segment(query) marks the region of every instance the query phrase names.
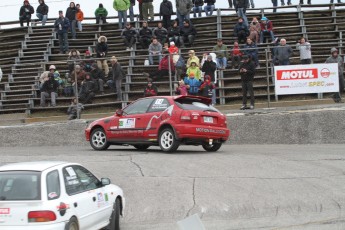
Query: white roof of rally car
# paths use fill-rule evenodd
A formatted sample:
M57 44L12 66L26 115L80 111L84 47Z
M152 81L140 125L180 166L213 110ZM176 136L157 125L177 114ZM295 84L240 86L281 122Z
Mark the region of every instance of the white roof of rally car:
M13 163L2 166L0 166L0 171L26 171L24 170L33 171L43 171L49 169L49 168L61 165L69 164L71 164L66 162L60 161L35 161L33 162L25 162Z

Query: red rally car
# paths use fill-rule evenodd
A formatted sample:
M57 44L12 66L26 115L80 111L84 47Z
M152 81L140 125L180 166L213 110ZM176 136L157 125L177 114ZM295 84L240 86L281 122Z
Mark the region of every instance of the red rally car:
M194 96L155 96L138 99L123 109L116 110L115 115L97 120L91 123L85 130L86 139L95 150L105 150L111 145L131 145L140 150L144 150L152 146L160 146L161 150L165 152L172 152L176 151L180 144L191 145L201 145L207 151L217 151L229 137L230 131L227 127L227 123L226 116L213 107L209 98Z

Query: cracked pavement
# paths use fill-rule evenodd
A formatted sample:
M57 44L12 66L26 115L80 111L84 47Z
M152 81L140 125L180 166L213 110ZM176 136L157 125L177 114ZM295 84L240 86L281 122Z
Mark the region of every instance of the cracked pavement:
M0 147L1 164L12 162L38 160L61 160L80 163L91 169L98 177L109 177L113 183L119 185L124 191L126 198L126 207L121 230L178 230L176 222L197 213L207 229L213 230L242 229L345 229L345 176L344 145L330 145L225 145L217 153L207 153L200 147L193 147L181 146L176 154L166 154L153 147L145 151L138 151L131 147L112 147L107 151L101 152L92 150L88 147L83 146L73 147Z

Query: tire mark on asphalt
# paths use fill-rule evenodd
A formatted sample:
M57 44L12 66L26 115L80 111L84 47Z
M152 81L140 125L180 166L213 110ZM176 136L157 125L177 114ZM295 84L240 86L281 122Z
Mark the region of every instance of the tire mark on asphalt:
M130 157L130 162L136 166L139 170L141 174L142 177L144 177L144 173L143 173L142 169L139 164L133 161L132 154Z
M193 184L192 191L193 205L188 211L185 217L187 218L190 214L190 212L194 209L196 205L195 196L195 186L196 178L193 178Z

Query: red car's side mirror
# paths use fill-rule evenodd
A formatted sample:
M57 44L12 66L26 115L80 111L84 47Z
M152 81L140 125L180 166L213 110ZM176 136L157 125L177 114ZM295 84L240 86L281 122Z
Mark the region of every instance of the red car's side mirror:
M122 116L123 114L123 110L121 109L117 109L115 113L117 116Z

